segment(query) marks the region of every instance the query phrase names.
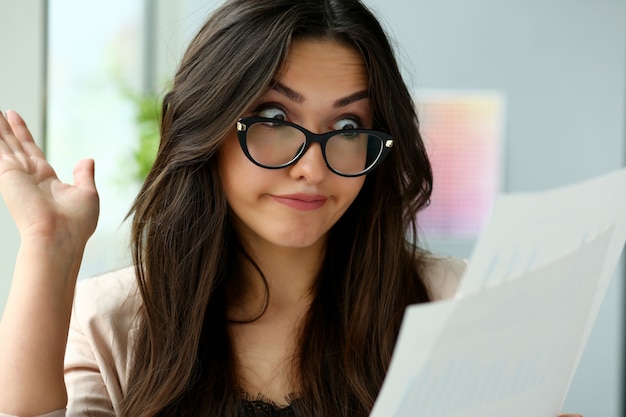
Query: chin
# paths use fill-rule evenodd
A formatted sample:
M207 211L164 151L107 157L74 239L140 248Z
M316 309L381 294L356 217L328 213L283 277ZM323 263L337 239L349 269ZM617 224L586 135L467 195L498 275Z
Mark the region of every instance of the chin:
M320 241L319 240L295 240L297 241L291 240L287 241L277 242L275 244L280 247L294 249L307 249L317 245L316 244Z
M272 243L277 246L285 248L300 249L306 249L317 246L325 242L326 234L321 235L321 236L317 234L313 235L299 235L296 233L291 232L281 238L275 239Z

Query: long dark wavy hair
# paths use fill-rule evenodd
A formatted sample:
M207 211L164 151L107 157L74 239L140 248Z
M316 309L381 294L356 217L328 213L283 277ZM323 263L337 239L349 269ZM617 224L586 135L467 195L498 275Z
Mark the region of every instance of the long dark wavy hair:
M396 140L390 156L378 169L368 175L360 193L343 217L331 229L313 300L298 338L297 362L300 391L292 405L297 416L368 416L386 373L405 307L411 303L428 301L429 295L423 277L425 258L413 242L418 237L415 215L431 198L432 173L418 129L418 122L412 100L400 73L389 39L372 13L357 0L231 0L213 13L187 49L170 91L164 98L161 125L161 141L156 161L132 208L133 219L132 238L134 261L142 305L121 415L127 417L170 416L240 416L243 412L242 392L237 378L237 362L228 332L227 295L241 251L231 220L216 161L221 144L248 107L269 88L295 39L329 39L354 48L362 54L369 74L369 90L375 129L390 133Z

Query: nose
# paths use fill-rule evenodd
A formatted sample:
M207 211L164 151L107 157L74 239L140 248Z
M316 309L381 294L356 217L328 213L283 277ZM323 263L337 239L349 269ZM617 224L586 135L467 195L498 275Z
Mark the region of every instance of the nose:
M319 183L330 171L327 166L324 159L321 146L319 143L312 143L298 161L290 167L290 174L292 178L305 180L309 183Z

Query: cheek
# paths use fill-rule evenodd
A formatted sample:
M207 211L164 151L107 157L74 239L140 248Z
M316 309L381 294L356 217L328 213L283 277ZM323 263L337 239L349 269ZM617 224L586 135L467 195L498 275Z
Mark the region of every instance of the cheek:
M231 134L226 137L221 146L218 152L218 164L221 171L226 170L231 163L236 163L240 154L245 157L245 156L241 150L237 138L235 134Z
M351 205L358 195L362 188L365 180L364 176L360 177L352 178L341 178L343 183L340 188L341 189L340 193L343 197L342 205L346 207L343 208L346 209Z
M233 135L228 137L224 142L219 151L218 156L218 166L221 179L224 190L229 194L229 190L236 189L243 182L245 182L246 175L245 170L249 168L248 165L252 165L247 159L240 148L237 138Z
M220 150L218 164L221 181L224 192L229 205L235 213L242 210L253 210L259 202L259 200L276 181L275 175L276 171L269 170L259 167L247 159L236 139L226 141Z

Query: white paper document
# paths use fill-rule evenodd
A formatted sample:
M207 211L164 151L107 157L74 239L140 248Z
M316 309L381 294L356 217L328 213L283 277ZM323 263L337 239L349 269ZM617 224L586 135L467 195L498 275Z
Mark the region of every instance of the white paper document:
M626 241L626 169L596 179L552 191L500 196L496 202L491 221L480 236L456 297L448 300L407 307L388 373L370 417L556 417L559 413L605 292Z

